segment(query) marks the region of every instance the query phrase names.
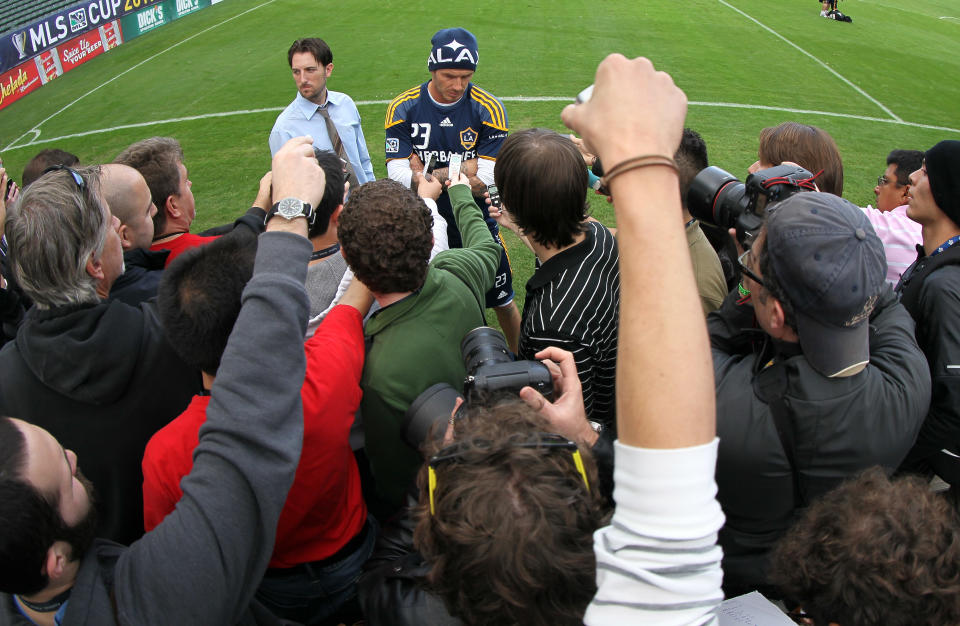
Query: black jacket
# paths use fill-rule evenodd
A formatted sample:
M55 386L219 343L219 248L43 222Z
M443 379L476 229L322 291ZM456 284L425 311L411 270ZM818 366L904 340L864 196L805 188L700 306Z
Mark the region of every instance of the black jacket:
M930 472L929 462L944 448L960 454L960 263L960 248L956 245L934 257L923 256L906 271L897 290L903 294L902 300L916 323L916 338L927 359L933 387L932 401L916 443L901 468L907 471ZM945 263L935 268L926 267L934 260ZM956 476L948 478L955 483Z
M125 270L112 285L109 295L109 300L118 300L130 305L135 306L156 296L158 286L162 277L169 250L154 251L138 248L125 251L123 255Z
M442 599L428 590L425 581L431 567L413 545L413 534L416 523L411 512L417 505L417 488L413 485L407 495L405 507L397 517L384 527L379 536L373 554L364 567L365 572L358 582L358 595L367 621L370 625L415 626L425 624L440 626L461 625L461 621L449 614ZM614 454L612 432L606 429L591 450L597 465L601 491L612 504Z
M913 321L888 288L881 296L870 320L870 361L863 371L846 378L826 378L813 369L795 344L775 345L761 330L748 330L754 327L753 306L736 304L736 291L708 319L714 365L717 396L717 433L720 439L717 471L718 497L728 521L718 536L724 551L724 588L730 594L764 585L766 555L794 519L800 507L864 469L878 464L891 471L898 466L915 440L930 400L930 380L924 356L913 337ZM771 414L770 401L781 395L794 431L799 493L794 493L794 477Z
M19 292L9 287L0 289L0 347L15 337L17 329L22 319L24 311Z
M0 348L15 337L17 329L23 317L24 311L33 304L22 292L12 275L12 270L5 237L0 237L0 273L4 278L7 284L5 288L0 289Z
M78 453L80 466L99 491L100 535L125 544L143 535L141 459L145 445L153 433L177 416L201 388L199 372L185 365L165 339L154 303L134 307L118 302L101 302L93 304L58 307L48 310L30 309L19 329L16 338L0 349L0 414L18 417L49 430L62 444Z
M413 531L416 524L410 512L418 504L413 494L408 494L405 507L399 516L383 529L378 538L373 554L366 564L364 573L358 582L358 595L367 623L373 626L418 626L426 624L433 626L456 626L463 623L448 613L442 599L427 590L425 579L431 568L413 545Z

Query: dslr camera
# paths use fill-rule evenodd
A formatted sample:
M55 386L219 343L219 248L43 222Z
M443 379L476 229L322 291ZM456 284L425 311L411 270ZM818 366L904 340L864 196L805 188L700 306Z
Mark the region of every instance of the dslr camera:
M735 228L737 239L744 248L749 248L763 224L764 218L762 212L766 205L781 201L799 191L815 191L814 175L800 166L785 164L758 171L748 176L745 183L740 181L733 175L718 167L710 166L699 172L692 182L687 194L687 207L693 217L725 229Z
M540 362L524 360L515 361L508 349L503 335L491 327L481 326L467 333L460 344L461 352L466 371L463 396L449 384L439 383L428 388L417 397L406 412L401 428L402 435L407 444L418 450L433 428L435 436L442 437L445 432L444 425L448 420L458 398L463 397L465 401L458 411L456 418L467 408L474 406L492 406L504 398L516 398L523 387L530 386L549 399L553 394L553 381L549 369Z

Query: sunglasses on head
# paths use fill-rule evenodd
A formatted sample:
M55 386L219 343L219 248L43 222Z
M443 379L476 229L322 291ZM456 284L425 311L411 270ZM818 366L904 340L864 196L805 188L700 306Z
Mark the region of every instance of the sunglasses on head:
M61 164L57 164L47 168L42 172L41 176L54 171L63 170L67 171L71 175L79 190L86 191L86 183L82 176L75 170L67 166Z
M556 434L550 433L536 433L535 438L529 441L512 443L510 447L521 448L542 449L550 451L557 450L569 451L577 471L589 493L590 488L583 460L576 443ZM436 469L441 465L463 461L463 456L466 451L465 447L459 443L455 443L442 449L428 460L428 481L430 512L431 516L435 514L435 491L437 482Z

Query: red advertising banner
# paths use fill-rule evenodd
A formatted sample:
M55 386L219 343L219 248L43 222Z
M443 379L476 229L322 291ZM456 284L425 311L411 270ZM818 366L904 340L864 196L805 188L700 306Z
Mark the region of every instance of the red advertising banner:
M25 95L38 88L42 83L34 59L30 60L0 75L0 110Z
M50 49L12 69L0 76L0 110L40 86L56 78L104 52L120 45L124 41L118 21L112 21L56 47Z
M61 63L64 72L70 71L79 65L104 52L99 30L95 30L83 34L63 44L56 47Z

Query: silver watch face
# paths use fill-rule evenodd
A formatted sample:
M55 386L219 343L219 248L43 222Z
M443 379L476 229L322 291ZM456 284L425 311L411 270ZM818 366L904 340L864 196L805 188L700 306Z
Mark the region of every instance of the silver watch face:
M277 214L289 220L291 220L297 217L305 216L304 206L302 201L296 198L284 198L278 203Z

